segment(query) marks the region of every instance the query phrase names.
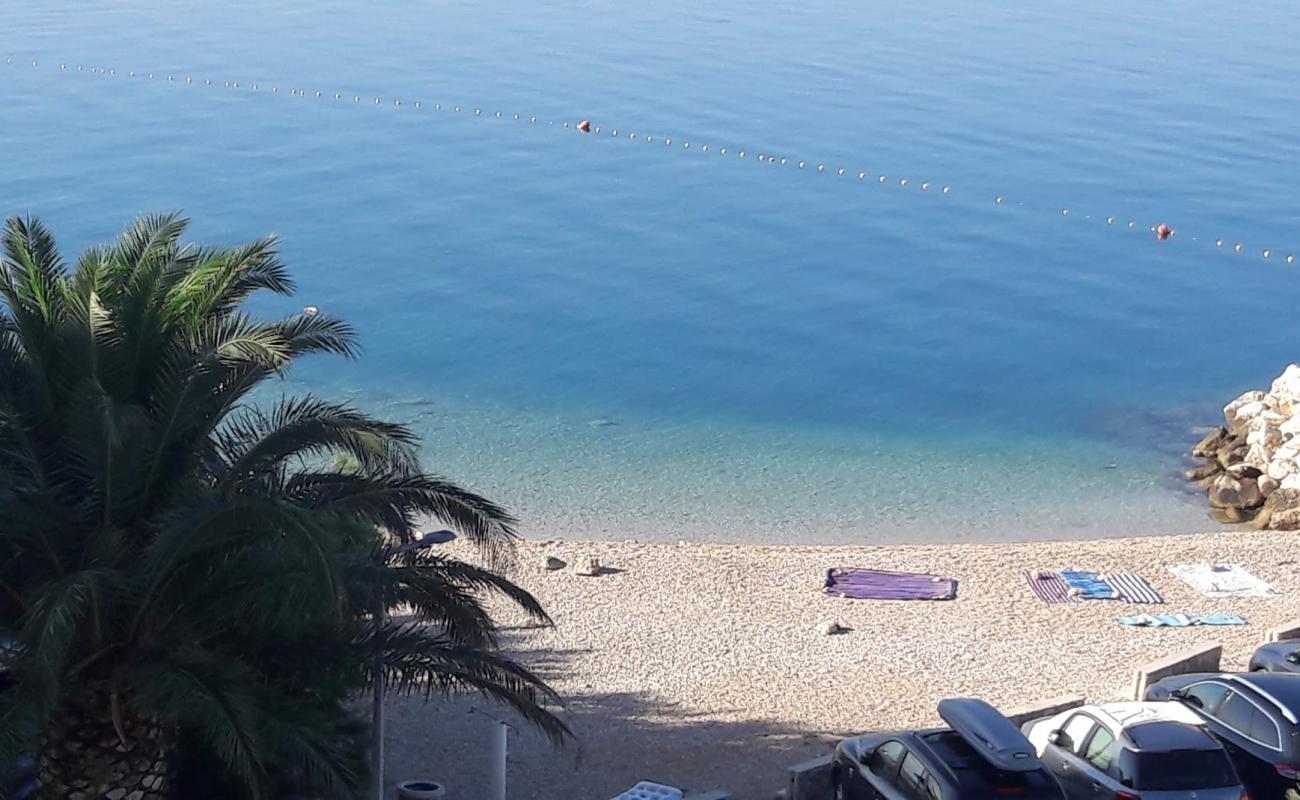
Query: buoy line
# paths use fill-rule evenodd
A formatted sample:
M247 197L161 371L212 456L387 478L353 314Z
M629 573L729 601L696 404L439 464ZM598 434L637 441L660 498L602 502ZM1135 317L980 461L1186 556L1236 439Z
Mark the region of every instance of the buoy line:
M470 106L418 100L412 101L365 96L349 92L314 90L288 85L283 93L279 84L219 80L152 71L128 70L63 62L56 66L60 73L76 75L94 75L170 83L183 86L269 93L273 95L320 99L334 103L385 109L461 113L470 114ZM724 147L715 147L669 136L643 135L613 127L596 125L587 118L575 123L568 120L540 119L535 115L497 111L485 115L482 107L473 107L472 117L507 120L532 125L541 124L584 135L603 135L630 142L657 143L680 152L711 153L747 160L751 150ZM881 185L890 185L943 195L957 194L952 186L931 181L916 182L906 178L892 178L863 169L829 166L825 163L755 151L753 162L773 166L786 166ZM1113 215L1077 214L1068 207L1060 207L1060 215L1081 217L1086 220L1103 220L1106 226L1128 231L1150 233L1153 241L1164 242L1180 236L1180 231L1166 221L1146 223ZM1234 238L1186 236L1190 241L1212 243L1216 249L1235 254L1252 253L1263 259L1295 264L1297 256L1269 247L1249 247ZM32 69L42 69L46 64L39 59L26 62L7 55L3 64L11 67L29 64ZM993 205L1034 209L1022 203L1010 203L1005 195L996 194L988 198Z

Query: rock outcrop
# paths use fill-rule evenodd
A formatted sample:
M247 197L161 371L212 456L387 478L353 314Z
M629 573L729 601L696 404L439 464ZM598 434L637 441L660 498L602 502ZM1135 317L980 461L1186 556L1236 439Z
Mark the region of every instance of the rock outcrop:
M1204 462L1186 472L1186 478L1208 493L1212 516L1224 523L1252 522L1256 527L1283 530L1300 530L1300 365L1291 364L1272 384L1269 391L1248 391L1224 407L1225 425L1209 433L1192 450L1193 457Z

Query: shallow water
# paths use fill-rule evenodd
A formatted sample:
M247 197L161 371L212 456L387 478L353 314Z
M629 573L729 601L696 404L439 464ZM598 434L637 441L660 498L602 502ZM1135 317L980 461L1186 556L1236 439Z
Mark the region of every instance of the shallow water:
M194 235L233 242L276 230L301 288L297 298L260 302L267 314L314 304L357 323L367 352L359 363L308 362L286 387L348 397L422 431L428 465L510 505L530 534L806 542L1022 539L1190 531L1212 524L1174 478L1183 451L1231 396L1266 383L1295 357L1297 270L1282 254L1300 251L1298 7L1291 3L1193 3L1139 10L1124 2L901 3L708 4L487 3L197 2L96 2L6 8L0 83L3 211L36 213L54 225L69 252L109 237L138 212L180 207L195 219ZM581 137L558 123L587 117L603 131ZM1179 233L1159 244L1146 228L1167 220ZM1245 243L1238 256L1212 242Z

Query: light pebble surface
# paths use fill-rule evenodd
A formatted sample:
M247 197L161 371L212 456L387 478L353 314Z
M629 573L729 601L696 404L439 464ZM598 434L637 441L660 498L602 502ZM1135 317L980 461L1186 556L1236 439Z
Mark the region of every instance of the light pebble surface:
M555 621L554 629L524 628L517 615L500 608L508 652L544 675L565 699L575 742L558 751L524 725L510 737L509 798L605 800L643 779L695 790L728 788L738 800L768 799L783 785L786 766L825 753L837 738L866 731L937 724L935 704L946 696L979 696L1004 709L1064 694L1080 693L1097 700L1125 698L1136 665L1197 643L1222 642L1225 669L1241 669L1267 629L1300 615L1300 533L1224 533L1095 541L857 547L648 544L629 542L523 542L513 577L541 600ZM429 777L447 783L449 800L485 800L492 721L470 707L501 717L503 709L477 698L434 699L390 698L386 777L389 782ZM1037 600L1017 573L1024 568L1069 568L1139 572L1165 597L1162 606L1102 601L1050 606ZM959 579L956 601L853 601L820 593L826 569L836 565L930 572ZM1197 561L1240 563L1280 592L1269 598L1214 599L1202 596L1167 571L1167 565ZM1146 629L1118 625L1118 615L1142 613L1240 613L1247 626ZM600 577L579 577L572 567L590 554L612 572ZM818 628L835 619L851 632L827 637ZM548 573L543 563L551 554L567 561L570 568Z

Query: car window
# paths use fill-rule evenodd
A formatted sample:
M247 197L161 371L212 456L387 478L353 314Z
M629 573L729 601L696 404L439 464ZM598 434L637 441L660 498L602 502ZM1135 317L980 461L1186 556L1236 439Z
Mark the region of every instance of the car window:
M932 776L926 775L925 784L929 800L941 800L942 794L939 784Z
M883 777L891 778L897 774L899 766L906 751L902 743L891 739L875 749L869 759L869 769L874 773Z
M1229 693L1229 687L1221 683L1213 682L1201 682L1186 688L1185 693L1188 699L1205 713L1214 716Z
M1270 716L1259 708L1255 707L1249 728L1243 732L1252 739L1275 749L1280 749L1280 732L1277 724Z
M1213 715L1226 725L1234 730L1243 734L1248 734L1251 729L1254 716L1256 709L1250 702L1241 696L1234 693L1229 695Z
M1083 758L1099 770L1104 772L1108 770L1117 750L1115 738L1107 728L1099 726L1087 745Z
M1076 754L1081 754L1082 747L1087 742L1088 736L1096 725L1095 721L1086 715L1076 714L1070 718L1062 729L1057 745Z
M931 800L927 783L928 774L922 762L914 755L909 752L903 760L899 774L897 785L904 795L915 800Z

